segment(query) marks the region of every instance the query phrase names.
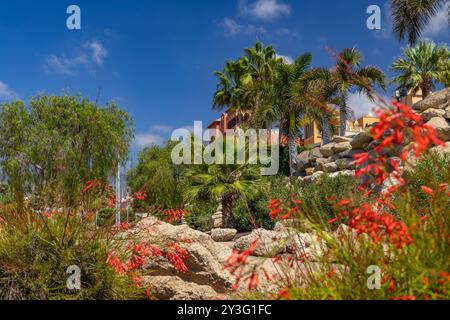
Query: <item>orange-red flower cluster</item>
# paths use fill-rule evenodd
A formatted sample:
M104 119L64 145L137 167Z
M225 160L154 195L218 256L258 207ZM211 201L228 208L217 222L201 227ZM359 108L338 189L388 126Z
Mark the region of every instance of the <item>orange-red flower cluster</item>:
M182 209L168 209L167 211L167 215L168 223L170 223L173 221L179 221L183 219L187 213L187 211Z
M387 197L406 183L399 173L399 162L391 158L397 156L403 161L407 160L408 156L412 153L415 157L419 157L433 145L443 145L444 143L437 138L435 129L423 123L421 116L415 113L410 107L394 102L391 107L380 109L377 113L380 121L371 131L374 139L378 142L378 146L371 152L359 154L355 156L355 163L358 167L356 174L356 178L362 179L362 187L365 188L373 184L380 185L392 174L399 184L391 188L385 196Z
M141 190L142 191L139 191L135 193L134 192L133 198L134 200L139 201L144 201L146 200L148 196L147 193Z
M102 183L98 180L94 179L86 182L86 186L82 191L82 193L87 193L89 192L93 189L102 185Z
M284 211L282 207L282 203L280 199L272 199L267 208L270 210L269 215L272 220L276 220L278 218L283 221L288 219L295 215L298 215L300 212L299 207L302 201L296 200L293 195L290 200L290 205Z
M254 269L250 276L244 277L243 273L248 259L255 249L259 241L255 240L248 249L241 252L233 250L232 254L227 260L224 265L224 269L228 269L232 275L236 277L235 282L233 286L233 291L237 290L240 282L249 280L248 286L250 290L257 288L259 280L255 270Z
M188 272L188 269L183 260L188 259L189 255L188 251L176 243L171 243L168 251L166 257L171 264L180 272L184 273Z

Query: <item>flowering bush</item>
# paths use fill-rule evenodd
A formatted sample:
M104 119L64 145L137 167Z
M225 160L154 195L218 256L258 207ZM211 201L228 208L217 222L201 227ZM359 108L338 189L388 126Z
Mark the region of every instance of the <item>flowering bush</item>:
M428 178L422 175L420 185L409 185L409 177L417 175L413 165L423 156L437 159L438 155L427 152L431 147L443 144L436 136L436 131L422 122L421 118L406 106L395 104L378 111L380 121L371 131L375 141L375 149L355 156L357 185L352 183L345 197L328 196L326 200L330 211L325 213L326 223L316 217L315 206L304 206L302 192L287 199L272 199L268 206L271 218L277 220L308 220L329 249L318 258L319 263L312 266L304 249L285 260L277 259L277 263L283 263L286 269L294 267L293 260L300 261L305 267L297 269L296 273L302 272L302 287L298 282L284 278L278 285L284 288L280 292L268 294L271 299L384 299L401 300L424 299L450 299L450 284L448 272L450 268L450 191L450 168L441 161L433 161L437 166L433 168L441 174ZM243 277L240 272L249 252L233 254L228 263L240 282ZM375 266L381 270L380 288L375 289L368 286L369 268ZM257 274L254 270L246 275L251 289L258 283L251 276ZM426 198L426 204L414 207L418 196ZM340 225L348 225L348 233L334 232Z
M0 299L38 300L84 299L108 299L140 299L144 296L142 290L134 287L130 278L121 277L105 264L112 234L106 229L95 230L78 215L59 212L29 213L17 215L15 211L1 210L0 215ZM68 277L67 270L72 265L78 266L81 271L81 290L69 290L66 285Z

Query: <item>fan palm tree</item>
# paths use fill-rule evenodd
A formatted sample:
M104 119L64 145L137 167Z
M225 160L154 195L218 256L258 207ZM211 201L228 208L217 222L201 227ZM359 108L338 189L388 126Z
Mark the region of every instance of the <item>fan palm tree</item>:
M403 57L398 58L390 68L399 75L392 80L401 86L411 90L414 94L420 89L424 98L428 96L438 82L442 83L448 87L450 84L450 48L444 45L438 47L431 41L421 41L416 46L403 49Z
M185 175L189 185L184 195L185 200L188 204L197 201L206 201L210 200L217 201L221 204L223 216L223 223L225 228L234 228L235 222L232 210L236 200L242 197L251 198L261 192L265 184L261 178L259 166L247 164L229 164L195 165L188 167ZM235 143L234 141L230 142L226 141L226 143ZM234 148L236 153L238 148Z
M402 40L407 37L410 45L416 44L420 37L422 32L425 27L444 5L448 4L448 0L392 0L391 6L392 10L392 16L394 24L394 31L401 41ZM450 5L448 8L449 23L450 25Z
M379 68L372 66L361 67L362 55L356 48L346 48L337 56L336 65L330 72L332 74L326 77L331 81L329 85L332 88L336 89L340 111L340 126L339 133L342 137L346 135L346 128L350 110L347 105L347 98L349 93L353 88L357 88L359 92L366 94L372 100L375 98L373 89L375 85L379 85L384 91L386 88L386 79L384 74Z

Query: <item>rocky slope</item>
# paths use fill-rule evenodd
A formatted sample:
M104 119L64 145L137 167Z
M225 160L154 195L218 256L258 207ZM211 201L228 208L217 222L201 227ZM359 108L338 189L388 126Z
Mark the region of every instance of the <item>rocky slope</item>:
M298 157L297 175L301 184L305 184L317 181L324 173L328 173L332 176L343 174L346 175L353 175L355 168L353 156L357 154L366 152L374 149L376 145L369 132L362 132L353 137L335 137L332 143L301 153ZM431 95L424 100L413 106L413 110L422 116L423 120L429 125L437 130L438 138L445 142L447 146L434 149L439 152L446 152L450 153L450 88L447 88Z

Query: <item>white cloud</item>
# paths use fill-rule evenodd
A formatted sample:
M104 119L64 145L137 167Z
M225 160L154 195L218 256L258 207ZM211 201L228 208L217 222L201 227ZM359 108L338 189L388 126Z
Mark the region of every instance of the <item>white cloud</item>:
M227 17L228 18L224 18L221 24L224 29L227 36L234 37L239 35L243 35L262 34L268 32L262 27L258 27L254 25L250 24L244 25L239 23L232 19Z
M424 30L423 35L426 36L431 37L435 37L444 34L448 34L449 30L448 21L448 8L450 5L450 1L448 1L438 12L431 20Z
M47 57L46 66L49 71L53 71L60 74L67 75L74 75L78 72L76 70L79 66L86 65L88 61L87 57L83 54L80 55L73 58L68 58L64 56L51 55Z
M376 101L371 101L367 96L367 95L356 92L348 95L347 103L348 107L353 110L356 117L364 116L369 115L374 115L374 109L377 109L379 107ZM388 103L391 99L387 97L382 98Z
M169 140L170 136L169 134L173 131L173 127L166 125L161 124L157 124L152 126L147 132L137 133L135 139L134 146L138 148L142 148L149 147L153 145L162 146Z
M148 146L156 145L160 146L164 144L165 140L161 135L154 134L150 133L145 133L147 134L137 134L135 138L135 145L140 148L150 147Z
M14 99L18 98L18 95L7 86L4 82L0 81L0 99L5 99L7 100Z
M99 64L97 65L102 65L106 56L107 56L108 52L100 42L96 41L91 41L93 42L86 42L85 47L91 50L91 57L94 63Z
M276 56L277 58L281 58L285 61L284 62L290 65L294 63L294 59L292 57L284 55L281 55L277 54Z
M151 128L152 133L153 132L157 132L161 133L166 134L172 131L173 129L173 127L164 125L156 125Z
M65 75L70 75L72 76L77 74L79 69L83 67L87 67L89 68L95 65L102 65L108 53L108 52L100 42L96 41L89 41L84 44L81 49L78 49L78 55L72 57L68 57L65 55L58 55L52 54L47 57L45 66L48 71L57 73Z
M283 15L289 15L291 12L291 6L285 3L278 0L256 0L253 4L248 4L246 0L240 0L239 5L239 11L240 15L244 16L248 16L255 19L264 20L272 20L277 18Z

